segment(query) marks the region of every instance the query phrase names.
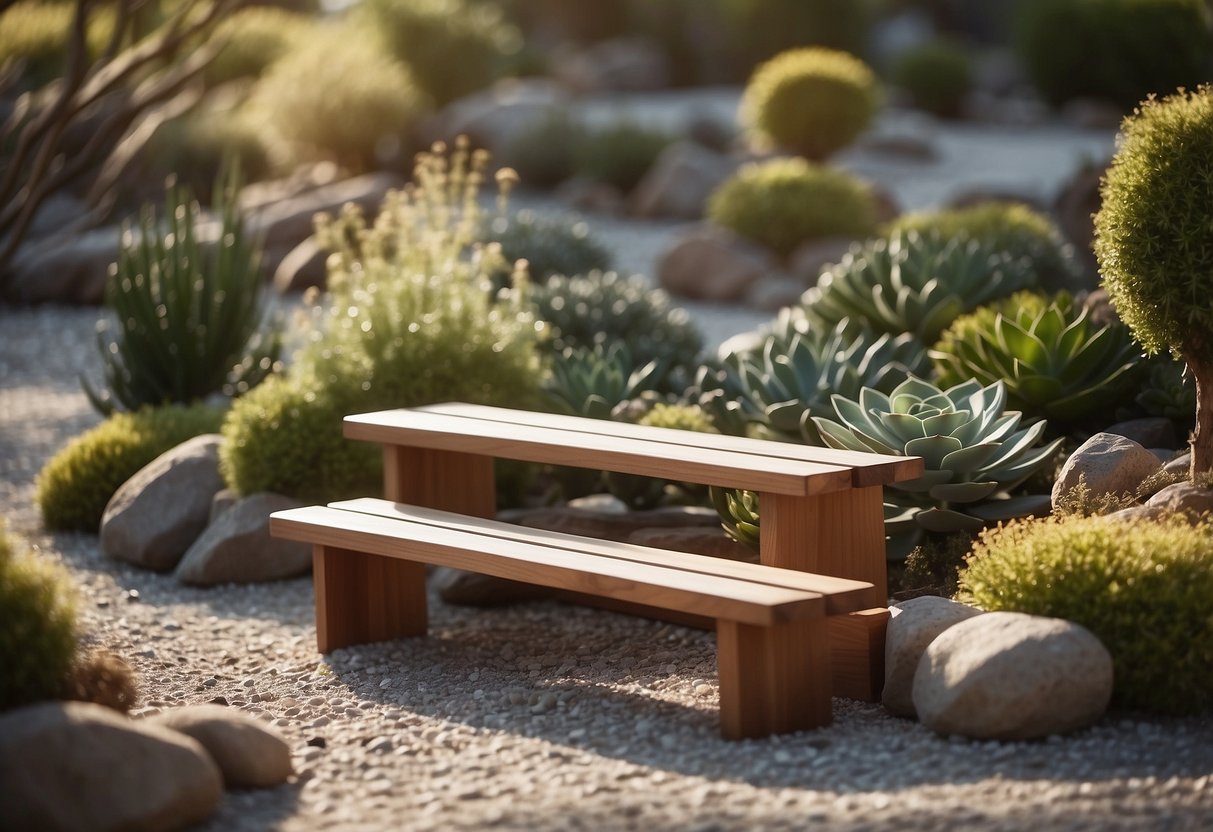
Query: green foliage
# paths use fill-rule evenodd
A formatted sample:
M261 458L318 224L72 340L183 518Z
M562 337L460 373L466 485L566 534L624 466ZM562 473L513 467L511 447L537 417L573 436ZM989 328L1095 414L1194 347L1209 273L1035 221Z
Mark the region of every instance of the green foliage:
M93 406L106 416L116 409L136 410L143 406L193 402L219 391L232 396L247 392L275 368L281 344L276 328L268 328L261 298L262 279L258 269L259 253L245 235L237 204L237 181L233 177L225 188L217 243L208 251L196 237L200 210L187 191L170 187L162 221L150 207L143 213L138 231L125 227L118 262L109 275L106 299L119 324L112 338L105 322L99 327L98 342L104 364L105 389L98 394L85 382L85 390Z
M674 404L658 402L645 414L638 419L637 423L646 426L690 431L702 433L718 433L705 412L698 405L686 404Z
M540 217L527 209L508 217L499 216L486 223L481 236L485 242L494 241L500 245L502 255L509 265L525 258L529 277L537 281L545 280L553 275L584 275L594 271L602 271L610 268L611 256L599 241L591 235L588 224L581 220L562 217Z
M1037 446L1047 424L1043 421L1019 430L1020 412L1005 412L1007 393L1001 381L985 387L972 380L945 390L913 376L887 394L865 387L856 401L837 395L831 398L838 421L821 417L812 417L825 445L835 448L923 458L925 470L920 478L888 485L885 494L885 525L891 558L904 557L927 533L977 532L989 523L1046 512L1051 508L1048 493L1011 497L1010 492L1051 461L1062 440Z
M803 243L819 238L833 236L866 237L877 229L877 202L869 186L847 173L822 167L795 157L747 165L719 186L709 199L708 216L712 221L773 250L780 256L787 256Z
M519 32L505 21L500 8L491 3L469 3L464 0L365 0L356 10L364 23L382 40L390 53L410 68L419 85L439 107L456 99L486 87L506 69L508 57L519 50L522 44Z
M665 370L659 361L651 361L642 366L637 365L623 342L615 342L607 346L598 344L591 348L568 348L554 357L551 374L544 384L544 389L552 403L559 409L575 415L599 419L610 419L615 408L645 391L657 390Z
M584 129L563 110L556 110L549 113L526 129L508 144L504 152L502 161L515 169L524 185L539 188L552 187L572 177L576 169L576 154L585 133Z
M146 408L134 413L116 413L96 427L72 440L49 460L38 475L36 499L46 527L53 530L97 532L106 504L123 483L162 453L195 436L218 431L223 411L206 405L174 406Z
M880 94L875 76L863 62L847 53L821 48L804 48L782 53L756 69L745 90L741 110L743 123L762 141L790 149L812 160L822 160L851 143L870 123L880 105Z
M296 47L300 47L315 25L309 17L283 8L264 6L252 6L239 9L224 19L216 28L212 37L227 41L202 73L207 85L214 86L238 79L260 77L269 67Z
M1194 527L1181 517L1160 523L1123 523L1097 517L1070 517L1018 523L983 533L960 579L960 599L988 610L1010 610L1071 620L1091 630L1108 649L1114 659L1114 702L1124 707L1169 714L1201 713L1213 707L1213 691L1209 684L1209 668L1213 666L1213 621L1209 605L1213 590L1213 531L1206 522Z
M1167 349L1203 363L1213 361L1213 224L1213 202L1208 197L1208 184L1213 181L1213 86L1147 102L1124 125L1118 150L1102 184L1102 205L1095 219L1095 250L1107 289L1116 311L1151 355Z
M934 343L940 335L959 315L1034 284L1036 276L1028 262L961 235L947 240L941 236L895 233L891 238L874 240L847 253L841 262L824 270L816 286L803 295L804 312L816 326L831 327L847 319L865 323L876 331L894 334L913 333L924 344Z
M78 648L79 636L75 613L75 592L69 575L64 568L33 552L17 548L4 524L0 521L0 669L0 712L61 695Z
M402 145L407 148L411 132L426 108L425 98L406 66L368 45L356 29L334 26L307 38L270 67L252 89L248 106L251 115L259 120L282 165L329 159L357 173L374 168L382 157L397 155Z
M1202 0L1030 0L1020 4L1017 26L1018 51L1034 84L1050 104L1058 105L1076 97L1106 98L1128 111L1149 94L1166 94L1181 86L1191 87L1210 79L1213 38L1208 10Z
M541 373L536 346L543 327L536 323L524 296L526 285L490 298L490 277L501 269L500 251L475 242L482 223L477 198L486 159L462 146L448 159L441 151L420 156L410 189L389 195L373 225L352 205L339 217L318 222L317 237L333 252L328 259L328 295L304 324L305 342L286 381L246 396L223 428L228 441L220 461L230 484L242 493L267 487L289 495L320 499L344 496L364 472L355 444L341 439L341 417L347 414L453 400L522 407L536 403Z
M67 69L67 49L77 4L73 2L40 2L36 0L22 0L9 5L0 15L0 66L13 62L20 65L20 76L28 87L37 88L62 75ZM86 47L90 52L99 53L109 40L113 30L113 17L109 10L101 10L90 15L86 31Z
M1007 388L1009 405L1031 418L1046 418L1057 428L1071 428L1095 416L1105 416L1130 397L1140 368L1139 350L1121 323L1101 327L1091 322L1087 309L1063 293L1041 310L1035 302L1016 309L1004 301L1005 311L978 313L956 320L931 352L938 383L946 388L971 378L985 385L1002 379Z
M914 548L906 557L900 579L903 589L895 595L902 597L914 597L924 595L935 595L951 598L958 590L958 575L972 546L973 539L967 532L930 537Z
M715 487L711 487L709 491L711 499L727 536L756 552L760 550L760 512L759 495L752 491Z
M269 155L260 131L239 114L228 111L209 111L197 110L187 115L167 122L158 129L143 151L158 173L174 177L177 184L196 194L204 204L211 204L219 195L214 188L215 184L222 181L223 171L231 167L238 169L245 181L257 181L267 178L271 168Z
M894 82L908 93L914 106L943 117L954 117L960 114L964 99L973 85L973 66L968 52L960 43L941 37L903 52L893 66L892 75Z
M1147 360L1149 370L1134 401L1146 415L1170 418L1176 425L1181 435L1185 435L1193 429L1196 406L1196 385L1183 362L1172 360L1166 355Z
M615 272L595 272L578 276L553 276L532 286L530 296L538 319L547 322L551 331L550 348L557 354L569 348L609 347L617 342L626 345L637 367L655 360L661 362L672 375L692 372L702 348L702 337L685 310L670 306L668 295L663 291L650 288L641 276L623 277Z
M869 28L880 5L879 0L719 0L724 12L727 30L734 37L740 57L749 66L791 48L806 45L823 46L861 55L866 47Z
M945 239L965 235L1012 257L1029 261L1041 287L1052 290L1080 287L1083 275L1071 248L1051 219L1025 205L1011 202L989 201L968 207L936 211L927 211L904 214L888 225L887 234L916 232L924 236L937 235Z
M672 496L681 494L681 499L699 502L705 490L698 486L674 482L660 478L608 472L605 480L608 491L635 511L655 508ZM693 405L656 402L648 411L636 419L636 423L645 426L708 433L716 432L708 418L699 407Z
M575 170L590 179L612 185L624 193L631 191L639 182L665 148L674 140L668 133L625 120L607 126L586 131L575 145L574 156Z

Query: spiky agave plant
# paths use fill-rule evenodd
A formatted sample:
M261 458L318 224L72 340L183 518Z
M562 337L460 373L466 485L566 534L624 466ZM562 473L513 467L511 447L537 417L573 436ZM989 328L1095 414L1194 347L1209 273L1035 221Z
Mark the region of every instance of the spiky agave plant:
M887 394L872 388L864 388L856 401L837 394L831 399L837 418L812 417L822 439L829 447L856 451L922 457L925 467L924 474L914 480L892 484L886 489L885 521L889 558L903 558L927 533L976 532L989 523L1046 512L1051 504L1049 494L1010 495L1015 488L1050 462L1062 439L1038 445L1047 425L1043 420L1020 429L1021 412L1006 410L1008 392L1001 380L986 386L972 380L944 389L912 376Z
M1027 305L984 314L977 312L950 329L930 353L940 386L951 386L971 378L985 385L1002 379L1007 389L1008 404L1031 417L1045 418L1057 429L1069 428L1130 398L1131 387L1141 365L1140 351L1123 324L1099 326L1091 321L1087 309L1063 292L1040 310Z

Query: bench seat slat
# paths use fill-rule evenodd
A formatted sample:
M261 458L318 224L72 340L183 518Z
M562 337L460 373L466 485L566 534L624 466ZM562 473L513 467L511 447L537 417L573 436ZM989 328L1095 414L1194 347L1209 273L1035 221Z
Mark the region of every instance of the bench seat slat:
M883 605L885 601L870 583L699 555L611 541L593 539L565 533L525 527L494 520L475 518L429 508L402 504L375 498L362 498L328 504L331 508L411 521L445 528L464 529L506 540L519 541L703 574L748 581L800 591L819 593L824 595L827 615L841 614Z
M516 423L406 409L346 416L343 435L352 439L561 465L573 465L706 484L721 484L763 492L805 496L839 491L852 487L852 470L848 466L701 447L706 443L715 444L719 436L686 432L700 444L668 442L665 436L625 437L598 430L599 421L592 421L595 431ZM613 423L602 421L606 429Z
M922 475L923 463L918 458L826 448L724 435L712 435L709 440L714 449L757 456L766 456L848 467L853 471L851 484L855 487L864 487L908 480ZM551 428L577 431L582 430L567 416L456 402L422 406L414 409L431 413L500 422L537 425ZM603 421L600 429L596 421L595 430L601 434L630 439L640 439L700 448L706 441L702 433L619 422Z
M825 616L827 607L819 593L761 584L713 575L691 573L666 567L534 544L324 506L316 506L275 512L271 517L272 535L330 547L453 567L500 577L759 626Z

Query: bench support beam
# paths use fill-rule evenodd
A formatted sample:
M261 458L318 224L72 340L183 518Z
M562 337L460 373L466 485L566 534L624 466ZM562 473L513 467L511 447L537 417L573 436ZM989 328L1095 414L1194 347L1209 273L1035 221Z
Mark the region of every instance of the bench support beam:
M821 620L803 620L762 627L720 620L717 624L717 640L721 730L726 739L757 738L829 725L832 719L828 629Z
M439 509L477 517L492 518L496 512L496 500L493 458L485 455L400 446L384 445L384 497L392 501Z
M318 544L313 550L313 566L318 650L323 654L347 646L424 635L427 631L426 566L421 563L368 554Z

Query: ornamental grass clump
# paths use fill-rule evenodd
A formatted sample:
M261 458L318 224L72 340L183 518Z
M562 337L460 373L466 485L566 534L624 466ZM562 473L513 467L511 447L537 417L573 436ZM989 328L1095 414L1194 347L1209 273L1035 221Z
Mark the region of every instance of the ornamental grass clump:
M1164 522L1126 522L1104 517L1072 517L1016 522L983 533L960 576L959 600L990 610L1005 610L1066 619L1082 625L1098 636L1114 658L1114 703L1123 707L1167 714L1195 714L1213 709L1213 616L1209 613L1213 591L1213 530L1207 520L1193 527L1185 518L1171 518Z
M1185 360L1196 384L1196 427L1192 442L1192 477L1213 470L1213 302L1213 150L1213 87L1205 86L1198 90L1146 101L1123 125L1119 147L1101 186L1102 205L1095 218L1095 249L1105 287L1119 315L1149 354L1168 351Z
M477 242L483 218L477 200L488 157L461 144L448 156L443 146L419 157L411 186L388 196L373 223L351 205L338 217L319 220L316 235L333 252L328 259L328 294L302 323L304 343L292 368L281 381L261 387L236 402L222 430L227 440L220 462L228 483L243 494L265 489L315 499L347 496L376 474L376 462L367 452L342 438L341 416L353 413L455 400L520 407L532 406L539 398L541 370L537 346L545 327L537 322L526 298L526 279L518 275L513 288L491 293L491 278L503 268L499 247Z
M102 414L168 404L191 404L217 392L233 397L247 392L277 368L281 344L277 324L268 319L261 296L263 281L259 269L260 252L245 233L238 206L238 180L234 173L222 188L220 223L217 240L208 247L197 239L201 210L187 189L169 188L163 218L149 208L143 212L138 229L124 228L117 265L110 268L105 299L118 321L112 332L105 320L99 325L97 339L104 367L104 384L99 391L83 380L90 403Z
M799 158L788 158L747 165L719 186L709 198L707 213L710 220L772 250L781 257L789 256L800 244L816 239L837 236L864 238L875 232L878 220L876 199L869 185L845 172L816 165Z
M741 105L742 121L761 143L789 149L811 160L821 161L851 143L871 122L880 104L880 94L875 74L861 60L845 52L817 47L810 47L783 52L757 68L747 85Z
M1028 418L1046 418L1056 430L1068 429L1111 412L1130 398L1141 367L1139 349L1124 326L1118 323L1101 326L1091 323L1088 310L1063 292L1041 309L1035 299L1019 306L1013 302L1027 293L1017 293L998 310L986 308L957 320L930 352L940 386L951 386L971 378L985 385L1001 380L1007 387L1009 406L1024 412Z

